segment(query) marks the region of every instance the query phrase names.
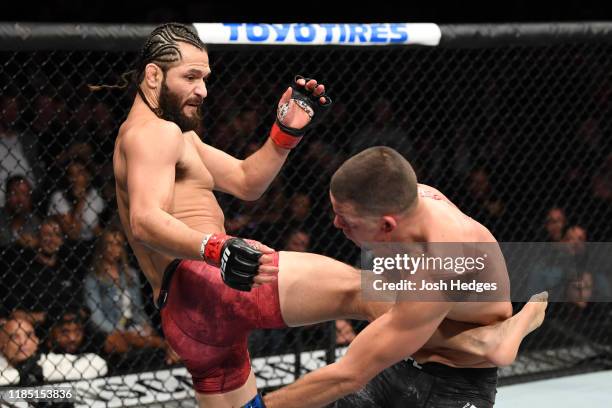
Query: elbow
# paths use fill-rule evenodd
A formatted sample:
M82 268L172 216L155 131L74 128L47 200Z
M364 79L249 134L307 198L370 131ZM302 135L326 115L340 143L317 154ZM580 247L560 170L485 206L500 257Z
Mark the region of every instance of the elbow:
M140 244L145 244L148 239L146 224L146 216L138 211L132 211L133 214L130 217L130 226L132 235L135 241Z
M255 201L262 197L267 189L268 185L263 186L253 182L249 182L245 179L240 185L235 195L238 198L244 201Z
M243 192L241 199L244 201L255 201L261 198L265 190L261 190L250 189L250 190Z

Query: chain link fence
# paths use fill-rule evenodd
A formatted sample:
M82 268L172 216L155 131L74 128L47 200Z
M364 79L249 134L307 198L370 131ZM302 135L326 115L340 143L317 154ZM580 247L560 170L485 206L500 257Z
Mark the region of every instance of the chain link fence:
M408 157L422 182L437 187L467 213L488 227L500 241L612 241L612 103L612 43L594 40L548 45L499 45L479 48L413 47L258 47L210 46L211 76L200 135L204 141L244 159L266 140L279 96L296 73L323 81L336 103L322 125L300 144L266 194L257 202L247 203L218 193L229 234L257 239L277 249L319 252L355 265L359 251L333 227L327 188L332 173L345 159L371 145L389 145ZM135 64L136 52L100 51L92 50L0 51L0 293L3 328L0 358L0 385L96 379L179 367L167 352L150 291L118 226L112 165L113 139L133 100L133 93L119 90L90 93L87 84L114 83ZM545 326L525 340L517 363L501 371L503 381L510 382L538 375L555 375L575 370L591 370L611 366L612 308L609 303L584 302L551 303ZM281 362L286 372L297 373L312 358L320 364L333 360L336 348L347 344L365 323L340 321L297 329L255 332L250 339L251 356L260 364L279 365L278 354L295 356ZM258 378L265 387L281 385L263 373Z

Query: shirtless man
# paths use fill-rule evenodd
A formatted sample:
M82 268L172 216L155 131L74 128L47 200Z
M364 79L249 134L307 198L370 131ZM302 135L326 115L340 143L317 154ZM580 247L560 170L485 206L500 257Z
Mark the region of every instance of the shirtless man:
M266 396L265 400L267 408L286 407L321 407L336 401L336 407L434 407L439 408L490 407L494 404L497 379L497 369L477 361L459 364L453 350L445 356L426 343L445 319L476 324L488 324L508 318L512 312L509 296L508 276L502 257L501 263L485 268L479 279L490 279L500 284L502 295L490 302L474 302L454 301L441 296L435 301L401 300L400 296L389 310L365 328L350 345L345 356L337 362L308 374L293 384ZM343 164L331 178L330 196L335 214L334 225L343 230L345 236L360 246L374 242L429 243L464 243L471 248L470 243L483 243L497 247L496 240L487 228L464 214L441 193L429 186L418 184L415 174L409 162L393 149L386 147L372 147L352 157ZM501 270L500 276L492 276L496 269ZM413 356L414 360L406 361L406 356Z
M296 326L341 318L374 319L388 309L387 305L367 304L360 300L360 272L340 262L319 255L285 252L277 253L258 243L247 245L244 241L224 235L223 214L214 197L213 190L224 191L243 199L255 200L263 193L308 125L317 117L319 108L330 102L324 95L324 87L313 80L300 79L282 95L278 119L267 142L247 160L238 160L202 142L192 130L198 121L197 110L206 95L205 80L210 73L207 51L191 27L169 23L154 30L146 44L136 71L138 94L116 140L113 160L120 218L139 263L153 290L156 302L161 307L162 323L167 340L180 357L192 376L198 402L203 407L261 406L247 351L247 336L251 329ZM523 336L538 325L542 315L534 308L528 308L500 325L452 333L436 332L431 343L457 349L499 364L512 360Z

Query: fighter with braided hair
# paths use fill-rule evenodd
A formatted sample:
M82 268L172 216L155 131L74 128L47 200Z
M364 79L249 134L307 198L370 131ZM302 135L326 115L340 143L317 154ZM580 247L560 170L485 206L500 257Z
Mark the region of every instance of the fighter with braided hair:
M224 216L212 190L222 191L244 200L256 200L262 195L279 171L291 151L332 101L325 94L325 87L314 80L297 76L280 98L277 117L268 139L259 150L244 160L239 160L203 142L194 131L201 120L201 106L207 95L206 81L211 72L206 47L191 26L170 22L154 29L143 46L135 69L127 73L133 81L116 87L135 86L137 91L133 104L116 138L113 160L120 219L142 270L152 287L157 304L162 308L170 292L177 292L162 311L162 323L169 342L190 370L196 391L203 393L234 391L233 398L244 400L240 391L248 380L253 383L246 346L244 326L252 324L255 318L262 327L285 327L280 315L277 290L278 254L265 245L225 235ZM221 308L218 315L207 321L208 326L182 321L192 311L197 311L199 321L211 304ZM210 367L212 359L222 361L217 372L202 372L204 367ZM252 313L248 318L236 323L237 309ZM264 265L261 259L262 254L273 254L276 261ZM199 347L186 345L186 340L199 339ZM190 291L196 291L198 304L193 304ZM197 361L192 360L190 352L196 353ZM191 281L181 284L181 277Z

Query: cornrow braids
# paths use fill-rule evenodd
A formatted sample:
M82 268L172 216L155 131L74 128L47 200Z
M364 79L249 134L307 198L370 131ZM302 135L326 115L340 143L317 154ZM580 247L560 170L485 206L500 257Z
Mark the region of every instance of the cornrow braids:
M188 43L202 50L206 49L205 44L202 42L197 33L191 26L178 23L166 23L154 29L143 47L140 54L137 69L138 79L137 83L141 81L144 74L144 69L148 63L156 63L165 71L169 65L181 59L182 57L179 47L179 42Z
M202 50L206 51L206 46L192 26L179 23L166 23L157 27L152 31L140 52L135 68L122 74L120 84L110 85L89 85L90 91L97 91L103 89L125 89L130 83L127 77L131 77L131 83L137 85L144 79L144 71L147 64L154 63L160 67L164 73L172 63L179 61L182 57L179 47L179 42L190 44Z

